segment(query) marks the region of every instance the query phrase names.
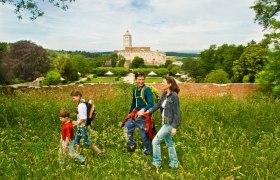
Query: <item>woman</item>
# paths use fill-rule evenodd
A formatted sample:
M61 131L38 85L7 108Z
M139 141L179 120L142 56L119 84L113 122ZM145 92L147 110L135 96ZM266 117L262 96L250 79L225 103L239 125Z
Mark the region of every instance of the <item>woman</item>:
M178 168L178 160L172 137L176 134L176 130L179 126L180 118L179 101L178 94L180 90L174 78L169 76L168 76L163 79L162 88L164 91L161 96L160 101L154 106L144 113L152 113L160 108L162 120L162 126L154 138L152 142L153 146L153 165L157 167L157 168L161 166L161 162L162 160L161 155L160 144L162 140L165 140L166 144L168 147L169 159L170 161L169 166L172 168Z

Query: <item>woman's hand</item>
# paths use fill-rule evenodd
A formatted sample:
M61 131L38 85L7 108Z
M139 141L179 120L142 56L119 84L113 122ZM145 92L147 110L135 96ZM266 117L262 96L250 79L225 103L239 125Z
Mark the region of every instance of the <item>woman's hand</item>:
M175 136L176 134L176 129L174 128L172 128L171 133L172 136Z
M148 110L143 113L145 114L149 114L150 113L149 110Z

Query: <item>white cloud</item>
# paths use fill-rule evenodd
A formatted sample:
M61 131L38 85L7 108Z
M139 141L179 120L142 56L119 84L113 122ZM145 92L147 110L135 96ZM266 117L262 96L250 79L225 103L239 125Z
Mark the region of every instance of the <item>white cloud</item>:
M46 48L55 49L96 51L111 51L115 49L122 49L122 37L127 29L131 32L134 46L150 46L151 48L165 51L174 50L201 50L207 48L212 44L220 45L225 43L230 44L245 44L252 40L259 41L262 37L261 27L254 23L254 11L248 7L253 6L253 0L246 1L242 0L229 1L219 0L202 0L198 1L182 0L120 0L116 1L102 0L82 0L71 4L68 11L63 11L44 3L43 6L46 14L42 17L34 21L28 20L28 14L24 16L24 20L18 20L13 12L13 7L6 5L0 5L0 41L13 42L20 40L31 40L41 45Z

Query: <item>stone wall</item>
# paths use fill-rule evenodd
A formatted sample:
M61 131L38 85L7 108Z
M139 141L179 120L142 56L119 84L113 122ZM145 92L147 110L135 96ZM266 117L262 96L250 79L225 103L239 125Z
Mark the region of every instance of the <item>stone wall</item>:
M260 91L260 87L256 84L245 83L243 84L227 84L195 83L181 83L180 85L179 83L180 91L179 96L182 97L192 97L196 98L201 97L220 97L224 96L229 95L236 99L244 98L250 94ZM76 85L72 84L70 85L54 86L45 86L40 88L36 87L19 87L18 89L24 90L25 89L36 89L34 88L43 89L58 89L65 90L71 88L69 89L74 89L78 87L84 89L89 92L93 92L97 90L105 89L109 90L108 91L107 95L113 93L114 91L114 87L118 84L111 84L113 83L108 84L104 83L96 84L93 83L89 84ZM161 92L161 84L148 84L155 87ZM11 87L4 87L0 88L0 89L4 90L8 88L12 91L14 91L17 89L10 86ZM104 96L106 96L106 93L104 93Z
M223 84L203 83L181 83L183 84L179 84L180 90L179 96L198 97L204 97L202 96L211 97L219 97L229 95L236 99L242 98L247 96L250 94L260 91L260 88L258 84L248 83L241 83ZM152 86L154 86L158 89L160 90L160 84L156 84Z

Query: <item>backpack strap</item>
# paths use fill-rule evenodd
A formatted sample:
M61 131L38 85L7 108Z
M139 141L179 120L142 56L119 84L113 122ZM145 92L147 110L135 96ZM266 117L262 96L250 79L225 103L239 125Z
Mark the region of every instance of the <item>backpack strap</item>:
M138 98L142 98L143 102L147 105L148 104L145 98L144 94L146 87L146 85L144 85L141 90L140 94L142 94L140 96L136 96L137 87L135 87L134 91L134 95L136 103L136 108L138 105L137 100Z
M144 85L141 90L141 97L143 101L146 105L148 104L145 98L144 94L146 87L146 85Z

